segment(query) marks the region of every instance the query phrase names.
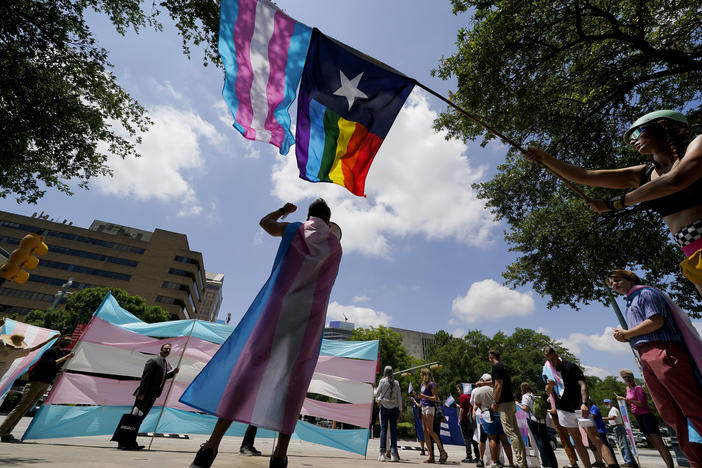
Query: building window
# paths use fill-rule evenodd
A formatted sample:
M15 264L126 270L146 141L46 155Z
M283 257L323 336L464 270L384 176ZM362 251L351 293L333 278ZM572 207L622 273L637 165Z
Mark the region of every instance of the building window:
M174 304L177 300L177 299L172 297L166 296L157 296L156 298L156 302L167 304Z
M46 267L60 269L97 276L101 276L126 281L130 281L131 275L86 267L47 260L42 260L40 264Z
M61 238L100 246L133 253L141 254L145 253L145 249L128 245L105 241L103 240L90 238L70 233L50 230L46 230L46 235L48 236ZM40 231L42 228L34 226L16 223L0 220L0 227L5 227L33 233Z
M165 280L162 284L162 288L176 290L186 290L187 287L185 285L178 283L166 281Z
M0 287L0 295L11 297L16 297L30 300L48 302L53 302L54 296L46 294L28 291L14 289L10 288Z
M58 286L62 286L66 281L65 279L55 278L38 275L32 273L30 276L28 281ZM91 287L96 287L96 285L85 283L73 281L70 289L75 289L80 290Z
M89 252L52 245L50 248L51 252L72 256L80 257L95 260L135 267L137 266L139 262L132 260L125 259ZM20 245L20 239L11 237L0 236L0 242L13 245Z
M174 304L179 306L184 309L185 305L183 301L179 299L168 296L157 296L155 300L156 302L166 304Z
M186 257L180 256L175 256L174 259L175 261L183 263L187 263L195 265L198 265L198 261L194 259Z

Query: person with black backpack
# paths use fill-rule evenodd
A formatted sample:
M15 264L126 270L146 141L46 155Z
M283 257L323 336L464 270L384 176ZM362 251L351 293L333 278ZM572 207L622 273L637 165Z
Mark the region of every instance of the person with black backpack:
M528 413L527 423L533 435L540 455L542 467L554 468L558 468L558 466L554 451L550 444L546 420L547 414L546 403L543 397L535 395L527 382L521 383L522 402L517 404L520 408Z

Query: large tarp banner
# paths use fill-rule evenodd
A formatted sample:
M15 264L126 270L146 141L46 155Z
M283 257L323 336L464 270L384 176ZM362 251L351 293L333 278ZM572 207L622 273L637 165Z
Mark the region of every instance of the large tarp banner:
M108 294L88 325L81 339L74 348L75 355L66 367L67 372L57 380L49 397L22 438L38 439L112 434L122 414L128 411L134 400L132 393L137 386L146 361L158 354L162 344L169 342L172 346L170 361L174 367L179 359L180 371L174 379L169 381L140 428L141 432L161 432L210 434L217 417L204 414L178 401L185 389L216 352L234 328L216 323L188 320L148 324L121 308L114 298ZM300 421L292 437L365 455L372 408L372 390L378 353L378 342L332 342L323 339L321 354L308 392L333 398L335 402L322 402L306 397L302 410L303 415L343 422L363 428L358 430L330 430ZM243 435L246 425L233 423L228 435ZM272 431L260 430L256 437L273 437Z

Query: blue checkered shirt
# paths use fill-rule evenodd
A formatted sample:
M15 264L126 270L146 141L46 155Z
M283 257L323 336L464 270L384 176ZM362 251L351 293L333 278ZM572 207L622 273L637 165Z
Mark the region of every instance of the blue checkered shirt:
M667 342L682 342L681 336L675 326L673 320L670 309L665 297L655 289L646 287L638 290L626 297L627 308L626 315L626 320L630 329L638 325L647 319L657 315L663 316L664 320L663 326L654 332L638 336L630 339L632 346L636 347L643 343L660 341Z

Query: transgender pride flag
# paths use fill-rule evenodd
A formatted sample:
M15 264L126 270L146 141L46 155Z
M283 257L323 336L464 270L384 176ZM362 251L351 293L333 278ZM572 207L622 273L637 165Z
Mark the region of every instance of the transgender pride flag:
M295 98L311 36L311 29L287 16L268 0L222 0L220 21L219 50L225 70L225 82L222 94L235 119L234 127L247 139L268 142L280 148L280 154L287 154L295 139L290 129L290 117L288 109Z

